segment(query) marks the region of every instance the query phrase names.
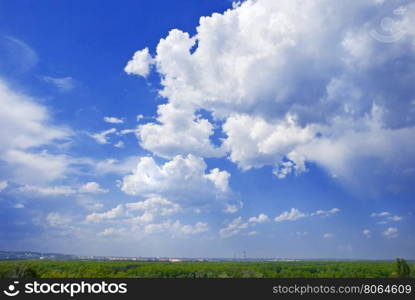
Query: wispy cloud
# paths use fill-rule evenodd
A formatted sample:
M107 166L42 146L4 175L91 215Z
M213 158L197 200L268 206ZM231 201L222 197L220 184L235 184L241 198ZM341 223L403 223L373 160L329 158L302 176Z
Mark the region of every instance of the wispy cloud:
M397 237L398 231L398 229L394 227L390 227L388 228L383 233L383 235L388 238L392 238Z
M108 123L115 124L121 124L125 122L121 119L114 117L104 117L104 121Z
M73 90L75 87L75 80L71 77L59 77L43 76L42 79L46 82L54 85L55 87L64 92L67 92Z
M91 137L96 140L97 143L102 144L108 144L109 142L107 137L108 135L116 133L118 131L114 128L113 128L97 133L88 135Z
M306 217L306 214L302 212L295 208L292 208L291 211L288 211L284 212L278 216L273 220L276 222L289 221L293 221Z

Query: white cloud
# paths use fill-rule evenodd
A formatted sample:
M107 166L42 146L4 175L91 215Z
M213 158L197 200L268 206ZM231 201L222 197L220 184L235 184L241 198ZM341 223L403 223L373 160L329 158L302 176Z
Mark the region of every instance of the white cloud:
M293 221L306 217L306 214L302 212L295 208L292 208L291 211L288 211L284 212L278 216L273 220L276 222L289 221Z
M108 144L109 142L107 137L108 135L116 133L117 130L114 128L112 128L95 134L90 134L89 136L96 140L97 143L102 144Z
M171 238L188 236L202 233L210 230L209 225L204 222L198 222L193 225L189 224L182 224L181 221L163 220L155 223L155 219L161 216L172 215L180 210L172 203L165 199L160 199L155 198L135 203L129 203L124 206L120 205L113 209L103 214L92 214L87 217L87 221L97 223L116 221L112 223L117 227L110 227L97 234L100 236L112 236L119 235L131 238L144 238L142 237L158 234L168 234ZM138 211L145 211L141 216L133 216L127 211Z
M166 216L169 215L174 214L181 211L181 207L177 204L170 201L164 198L158 197L152 197L140 202L130 203L126 204L127 209L131 211L140 211L149 213L154 214L158 214L162 216Z
M22 203L18 203L14 205L13 208L20 209L24 208L25 207Z
M390 214L390 212L385 211L383 212L376 213L374 212L369 216L374 217L382 217L389 216Z
M12 166L10 172L14 182L21 183L46 183L60 178L64 178L67 173L71 171L70 166L72 162L71 158L65 155L51 154L45 151L34 153L18 150L10 150L2 156L2 159Z
M108 123L115 124L121 124L125 122L121 119L114 117L104 117L104 121Z
M102 213L93 213L87 216L86 219L87 222L95 223L99 223L104 221L111 220L115 219L122 216L124 213L124 206L121 204L116 207L106 212Z
M75 82L73 78L68 76L69 77L63 77L59 78L57 77L43 76L42 78L45 82L53 84L55 86L62 91L66 92L69 91L73 90L75 87Z
M225 207L224 212L229 214L233 214L237 212L238 212L241 207L241 205L239 204L226 204Z
M377 213L373 212L370 216L370 217L375 218L383 218L385 219L376 223L379 224L386 224L391 221L394 222L402 221L403 217L397 215L393 215L393 217L390 212L386 211L384 211L382 212Z
M229 187L228 182L229 184L230 173L221 170L217 168L213 168L209 173L205 175L205 178L209 179L216 186L214 187L224 193L228 191Z
M226 227L219 230L219 235L224 238L227 238L238 234L243 230L247 228L249 224L244 222L243 223L242 217L237 217L239 218L236 218L231 222Z
M207 223L202 222L198 222L194 225L183 225L180 221L176 220L175 222L169 221L157 224L148 224L144 227L144 231L146 234L163 233L170 233L174 237L181 236L192 235L208 231L209 227Z
M198 222L194 225L183 225L179 222L177 221L173 224L172 228L175 232L174 231L175 234L184 235L192 235L204 232L209 231L209 227L207 223L203 222Z
M167 99L167 103L159 107L157 122L141 125L138 136L143 147L159 156L166 157L190 153L204 157L221 156L226 149L230 159L243 169L268 165L275 167L274 173L280 180L292 173L306 172L306 163L315 163L346 183L367 186L378 176L394 176L407 166L415 162L415 156L412 150L415 146L415 110L411 109L415 89L412 81L415 71L406 68L414 62L415 31L407 26L405 37L387 46L370 36L371 31L379 28L381 18L391 13L389 6L383 6L372 0L355 1L351 4L340 1L319 0L307 3L299 0L248 0L223 13L201 18L194 37L177 29L171 30L166 38L160 39L153 59L146 49L139 52L137 60L140 67L137 74L147 76L149 64L155 64L161 79L160 95ZM402 5L407 12L398 25L409 25L415 11L415 4L400 0L393 5ZM210 139L214 125L226 135L221 146L214 145ZM213 115L212 121L194 117L201 109ZM395 86L390 86L390 74L396 74ZM371 163L378 167L377 172L369 172ZM325 49L325 55L321 55L321 49ZM396 60L405 63L395 65Z
M79 193L84 193L99 194L106 193L109 191L106 189L101 188L99 184L96 182L88 182L79 188Z
M152 222L159 218L168 216L179 212L183 209L178 204L162 197L154 196L143 201L121 204L110 210L102 213L94 213L90 214L86 217L86 221L92 223L101 223L116 220L120 224L132 226L142 225L143 224ZM138 215L134 212L139 212L142 213Z
M46 220L49 226L54 227L64 227L68 225L73 220L69 217L68 217L56 212L52 212L47 215Z
M303 128L299 127L296 121L292 116L288 115L284 121L280 122L270 123L260 117L254 117L247 115L235 115L228 118L223 127L224 133L228 136L224 142L224 148L231 152L230 159L240 167L245 170L255 167L261 167L265 165L277 165L288 153L292 152L297 145L309 142L313 138L314 134L312 129L307 127ZM295 168L298 172L305 171L305 167L290 162L283 165L283 170L277 172L277 176L282 179L291 171L286 169Z
M395 215L395 216L388 217L388 220L391 221L397 222L402 220L403 218L403 217Z
M30 185L26 185L19 188L19 191L29 194L35 193L36 194L46 196L68 196L73 195L77 193L77 190L73 189L72 187L63 185L59 186L51 186L43 187Z
M331 233L325 233L323 236L323 238L332 238L334 235Z
M98 236L105 236L103 237L107 236L118 235L124 232L124 230L122 230L111 227L112 228L107 228L103 231L99 233L98 232Z
M39 195L48 196L68 196L80 194L100 194L107 193L109 190L102 189L98 183L94 182L89 182L78 188L66 185L48 186L44 186L26 185L19 187L18 190L26 194L30 194L34 193Z
M312 216L316 215L319 216L329 216L337 213L340 212L340 209L336 208L333 208L333 209L325 211L326 210L318 210L315 212L310 215Z
M129 61L124 69L126 73L138 75L146 78L150 71L150 66L155 62L149 53L148 47L144 49L136 52L135 53L133 57L130 61Z
M192 110L178 108L170 104L158 105L158 114L157 123L149 123L138 126L137 135L143 148L153 152L159 156L169 158L181 154L192 154L207 157L219 157L225 154L224 150L216 147L211 144L210 137L213 133L214 127L208 120L196 116Z
M97 176L98 175L113 174L124 175L130 172L137 164L141 158L137 156L132 156L119 160L112 158L102 160L98 161L93 161L89 163L93 169Z
M390 227L388 228L383 233L383 235L388 238L393 238L397 236L398 230L398 229L394 227Z
M362 233L365 237L370 238L371 236L371 231L368 229L364 229L362 232Z
M8 183L7 181L0 181L0 192L7 188L9 184Z
M28 44L21 40L10 36L4 36L4 35L0 37L0 47L8 50L2 53L2 61L7 61L12 67L14 73L16 71L21 72L26 72L33 68L38 62L39 59L37 54Z
M156 194L173 200L180 203L193 204L208 204L218 200L224 200L229 192L228 182L229 174L225 171L220 171L216 168L207 173L207 166L201 158L190 155L186 157L178 156L162 165L158 166L152 157L142 157L136 167L131 174L123 178L121 189L126 193L130 195L151 196Z
M114 143L114 147L119 148L124 148L125 146L124 142L122 141L118 141L115 145Z
M269 217L265 214L260 213L257 217L253 217L249 218L248 222L251 223L262 223L267 222L269 221Z
M51 123L51 117L49 111L43 106L37 103L35 99L12 90L0 79L0 116L0 129L0 160L4 162L1 167L3 175L8 175L11 180L16 183L45 182L54 180L63 177L69 166L70 162L68 157L64 155L50 154L48 151L40 149L43 147L60 145L58 143L62 141L67 141L72 133L69 129L55 126Z
M77 204L78 202L81 206L90 211L97 211L101 210L104 206L104 205L95 199L91 198L87 196L81 195L83 196L79 196L76 198Z
M131 133L137 134L137 131L139 130L135 129L125 129L118 131L116 134L120 136L122 136L128 134L133 134Z

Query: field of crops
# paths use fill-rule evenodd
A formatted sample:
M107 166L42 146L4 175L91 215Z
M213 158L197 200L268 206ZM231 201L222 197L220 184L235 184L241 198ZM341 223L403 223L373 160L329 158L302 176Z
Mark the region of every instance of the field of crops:
M0 261L0 278L36 277L47 278L115 278L119 277L142 278L333 278L351 277L366 278L384 278L401 277L396 261L306 261L284 262L179 262L146 262L124 261L38 261ZM408 262L410 277L415 277L415 262Z

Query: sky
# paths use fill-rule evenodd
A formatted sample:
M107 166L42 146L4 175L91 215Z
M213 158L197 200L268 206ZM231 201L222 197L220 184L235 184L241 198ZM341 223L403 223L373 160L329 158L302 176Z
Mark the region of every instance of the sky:
M331 1L327 0L249 0L236 3L227 0L129 1L0 1L0 250L55 252L84 255L199 257L260 257L362 259L415 258L415 53L415 1L400 0Z

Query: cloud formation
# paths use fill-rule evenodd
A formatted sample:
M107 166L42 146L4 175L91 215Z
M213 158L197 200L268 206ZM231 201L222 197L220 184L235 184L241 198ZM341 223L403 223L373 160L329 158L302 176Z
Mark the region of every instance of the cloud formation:
M153 57L147 48L136 53L126 68L127 73L147 77L152 64L161 78L161 94L168 102L159 106L157 122L151 122L140 126L138 136L141 146L161 157L192 154L207 157L226 155L243 170L268 165L274 166L274 174L281 180L293 173L298 174L307 171L307 164L316 164L325 169L334 177L343 179L350 184L359 184L380 176L402 176L408 165L415 163L414 147L415 143L414 69L410 67L415 63L414 47L415 36L409 20L415 13L415 4L397 0L395 8L380 1L366 0L350 3L339 1L320 0L306 3L298 0L248 0L237 4L223 13L201 18L194 37L178 29L171 30L167 36L159 41ZM394 24L406 32L392 44L386 44L370 34L380 28L381 19L400 6L405 14L395 20ZM212 142L213 128L225 135L219 146ZM200 109L212 114L212 120L195 117ZM377 167L377 175L368 172L368 164Z
M390 227L386 229L383 233L384 236L388 238L392 238L397 237L398 231L399 230L395 227Z
M152 157L142 157L135 168L130 175L125 176L122 181L121 189L127 194L137 196L147 196L157 195L171 199L179 203L184 203L188 205L197 204L202 206L217 201L222 202L225 206L227 195L231 192L228 183L230 175L228 172L217 169L207 170L207 166L203 159L190 154L186 157L180 156L176 156L171 160L159 166Z
M274 221L276 222L289 221L295 221L301 218L307 217L306 216L306 214L302 212L295 208L293 208L289 211L283 212L283 213L276 217L275 217Z
M42 79L46 82L54 85L55 87L64 92L67 92L73 90L75 87L75 80L71 77L57 77L43 76Z
M121 124L125 122L121 119L114 117L104 117L104 121L108 123L115 124Z

